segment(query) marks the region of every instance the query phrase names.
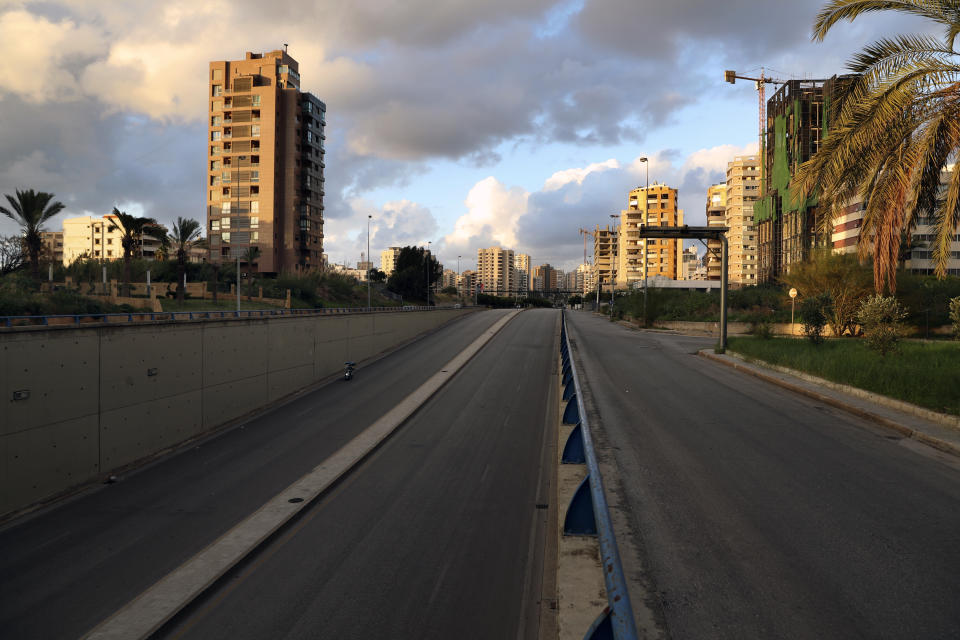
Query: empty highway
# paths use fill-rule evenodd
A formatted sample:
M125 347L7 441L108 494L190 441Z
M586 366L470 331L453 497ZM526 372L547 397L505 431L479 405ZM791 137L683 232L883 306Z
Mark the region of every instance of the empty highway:
M566 313L602 453L620 476L605 481L629 514L626 536L640 555L624 556L627 572L645 584L649 604L671 638L960 638L960 466L957 461L850 415L694 355L698 349L713 346L713 339L634 331L586 312Z

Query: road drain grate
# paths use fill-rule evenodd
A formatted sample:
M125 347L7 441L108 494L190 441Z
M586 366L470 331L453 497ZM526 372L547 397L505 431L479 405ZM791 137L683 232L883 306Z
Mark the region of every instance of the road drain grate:
M302 498L296 497L298 498L292 498L287 501L290 503L298 503L303 502L303 498Z

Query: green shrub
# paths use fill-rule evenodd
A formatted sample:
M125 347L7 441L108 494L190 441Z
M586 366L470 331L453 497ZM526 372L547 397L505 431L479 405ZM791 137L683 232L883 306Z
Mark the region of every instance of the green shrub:
M798 310L804 333L813 344L820 344L823 340L823 329L827 323L832 301L830 295L825 292L818 295L806 297L801 300Z
M903 321L908 315L903 306L893 296L887 297L879 295L873 295L862 301L857 317L863 329L865 339L869 347L883 355L895 349L904 332Z
M950 299L949 304L949 317L952 325L953 333L955 339L960 339L960 296Z

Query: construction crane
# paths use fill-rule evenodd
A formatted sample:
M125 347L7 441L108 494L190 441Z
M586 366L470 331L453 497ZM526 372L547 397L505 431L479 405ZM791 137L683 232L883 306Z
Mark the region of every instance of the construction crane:
M783 84L784 80L764 76L764 70L761 66L760 76L758 78L737 75L735 70L725 70L724 77L727 83L735 84L736 79L754 81L758 95L758 153L763 160L765 146L764 142L766 127L766 107L765 84Z

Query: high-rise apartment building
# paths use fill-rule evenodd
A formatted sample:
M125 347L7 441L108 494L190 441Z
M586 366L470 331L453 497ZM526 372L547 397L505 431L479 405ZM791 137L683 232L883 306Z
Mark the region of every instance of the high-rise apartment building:
M726 223L727 195L727 183L720 183L708 187L706 210L707 227L724 227ZM707 244L706 262L707 274L707 280L721 280L722 268L722 242L718 239L708 239Z
M807 199L800 199L790 183L797 169L819 150L822 139L827 134L831 103L835 105L835 98L852 76L834 76L830 79L810 80L789 80L768 100L763 163L763 193L754 206L754 220L757 227L758 251L757 282L775 281L793 264L806 260L814 246L828 246L831 236L817 233L816 193Z
M517 287L514 279L515 273L515 256L513 250L492 247L485 249L478 249L477 260L477 271L478 281L482 284L484 293L503 296L515 295Z
M531 258L529 254L519 254L515 255L516 283L518 291L529 291L532 289Z
M457 284L458 294L465 297L474 295L478 281L476 272L471 270L464 270L459 274Z
M683 211L677 209L677 190L662 184L654 184L647 187L639 187L630 191L628 199L628 208L621 211L615 277L618 288L629 288L636 282L642 282L645 277L661 276L672 279L681 279L680 256L682 252L682 239L646 239L639 236L639 226L679 226L683 224Z
M610 286L613 281L613 273L615 265L615 257L617 245L617 228L611 229L608 224L603 230L597 225L594 232L594 278L600 287Z
M760 158L757 154L747 156L737 156L727 165L726 178L726 208L725 223L728 228L728 283L743 285L757 284L757 232L753 221L754 205L760 195Z
M234 259L252 247L260 249L256 267L261 272L305 271L323 266L324 133L326 105L316 97L300 89L299 64L284 49L263 53L247 52L244 60L210 62L209 67L209 94L207 227L211 261L218 262Z
M577 268L575 272L575 290L585 295L589 292L595 290L595 272L592 265L586 263L582 263Z

